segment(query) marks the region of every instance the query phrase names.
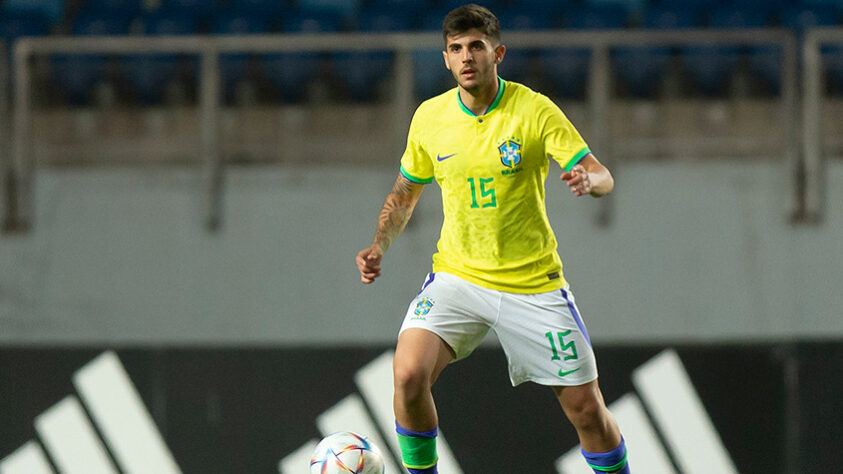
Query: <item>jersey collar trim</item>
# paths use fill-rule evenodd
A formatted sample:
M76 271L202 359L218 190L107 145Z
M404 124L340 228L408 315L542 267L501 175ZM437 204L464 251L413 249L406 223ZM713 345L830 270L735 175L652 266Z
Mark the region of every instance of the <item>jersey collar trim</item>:
M505 87L505 82L498 75L498 90L496 95L493 101L482 115L486 115L493 111L500 103L502 99L504 93ZM457 97L459 106L461 110L473 118L478 116L475 114L463 104L459 94L459 88L457 88Z

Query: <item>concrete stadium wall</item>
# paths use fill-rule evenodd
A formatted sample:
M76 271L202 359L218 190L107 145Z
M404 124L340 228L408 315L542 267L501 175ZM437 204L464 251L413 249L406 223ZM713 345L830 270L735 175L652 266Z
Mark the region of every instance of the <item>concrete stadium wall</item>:
M377 213L398 169L271 166L230 169L226 179L223 230L209 235L202 226L203 205L198 169L45 169L37 176L34 231L0 238L0 344L266 344L327 346L392 343L404 312L429 268L442 216L436 186L427 189L410 225L386 256L383 278L371 286L360 285L353 259L357 251L370 243ZM548 182L548 206L566 272L594 341L610 343L669 341L759 341L843 337L843 294L840 290L843 260L843 164L830 165L826 221L815 227L791 227L785 215L791 187L783 164L715 161L710 163L636 163L615 169L614 222L607 228L597 227L591 215L597 210L597 200L573 197L558 181L554 167Z

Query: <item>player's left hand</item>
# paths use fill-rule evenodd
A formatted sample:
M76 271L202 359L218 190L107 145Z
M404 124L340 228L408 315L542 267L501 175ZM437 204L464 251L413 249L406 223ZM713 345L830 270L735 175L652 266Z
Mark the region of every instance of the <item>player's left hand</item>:
M592 193L592 184L589 177L589 174L582 165L578 164L573 167L571 171L563 173L560 177L561 180L565 181L567 185L576 196L581 196Z

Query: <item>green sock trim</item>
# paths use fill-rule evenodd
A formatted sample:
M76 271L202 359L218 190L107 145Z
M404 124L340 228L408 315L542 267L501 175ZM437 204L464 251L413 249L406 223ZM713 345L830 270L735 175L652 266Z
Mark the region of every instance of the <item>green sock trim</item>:
M425 469L434 466L438 461L438 457L436 449L436 439L434 438L407 436L398 433L398 439L401 451L403 464L408 468L415 469Z
M628 453L625 453L622 460L616 464L612 466L606 466L608 467L594 465L589 463L587 463L592 469L597 470L603 472L611 473L619 470L626 465Z

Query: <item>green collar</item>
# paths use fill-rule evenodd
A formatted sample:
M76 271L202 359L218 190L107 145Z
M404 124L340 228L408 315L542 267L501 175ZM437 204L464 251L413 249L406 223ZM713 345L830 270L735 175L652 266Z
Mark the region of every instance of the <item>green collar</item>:
M493 111L497 107L501 101L504 93L505 87L505 82L498 76L498 90L496 95L493 101L482 115L486 115ZM473 117L478 116L475 114L463 104L459 94L459 88L457 88L457 95L458 103L463 112Z

